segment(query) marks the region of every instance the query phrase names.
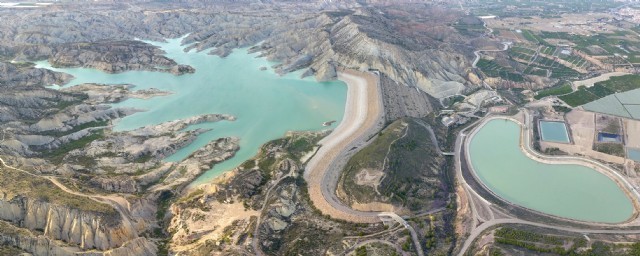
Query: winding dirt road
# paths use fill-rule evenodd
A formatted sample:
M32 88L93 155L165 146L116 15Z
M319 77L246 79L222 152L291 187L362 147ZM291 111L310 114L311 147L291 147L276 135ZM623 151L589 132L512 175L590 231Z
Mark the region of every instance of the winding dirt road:
M85 194L80 192L74 191L70 189L58 181L55 177L49 176L40 176L24 170L14 167L7 165L1 157L0 160L0 167L4 167L10 169L21 172L30 176L38 178L43 178L48 180L63 191L70 194L90 199L98 203L107 204L113 207L120 215L123 221L123 224L127 226L133 230L135 230L134 226L128 213L129 203L126 199L116 195L93 195Z

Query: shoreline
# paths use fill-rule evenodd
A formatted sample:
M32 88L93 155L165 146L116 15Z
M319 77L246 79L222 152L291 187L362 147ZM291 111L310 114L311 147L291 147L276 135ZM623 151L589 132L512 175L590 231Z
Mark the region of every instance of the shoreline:
M378 212L365 212L354 210L340 201L336 195L337 182L342 172L341 163L346 163L349 158L344 156L352 149L366 144L367 139L376 133L383 123L383 108L378 79L377 75L351 70L340 70L338 74L338 79L346 83L348 87L347 92L347 101L345 105L345 113L341 122L331 133L319 142L321 146L314 156L308 162L303 175L308 184L310 200L317 209L333 218L355 222L368 223L379 222Z

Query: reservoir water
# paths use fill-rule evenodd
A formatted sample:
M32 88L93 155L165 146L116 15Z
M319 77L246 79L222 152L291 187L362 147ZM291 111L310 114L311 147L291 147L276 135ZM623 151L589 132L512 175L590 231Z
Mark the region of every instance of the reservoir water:
M326 82L317 82L312 78L299 79L301 73L295 72L281 77L271 70L261 71L260 67L268 67L274 64L262 58L256 58L256 54L247 54L245 49L236 50L225 58L208 55L204 52L184 52L179 39L170 39L166 43L148 42L160 47L166 52L166 56L173 59L180 64L190 65L196 69L196 73L177 76L163 72L131 71L115 74L110 74L93 69L79 68L52 68L47 61L37 63L38 66L71 74L76 78L64 87L85 83L118 84L134 84L136 89L155 88L173 92L172 95L152 98L147 100L131 99L113 105L117 107L132 107L148 110L121 119L115 126L116 131L130 130L145 126L208 113L230 114L237 117L237 121L199 124L187 129L208 128L212 130L199 136L195 142L165 159L167 161L179 161L210 141L222 137L235 136L240 138L240 148L235 157L219 164L196 180L194 184L204 183L226 171L234 168L257 153L261 145L269 141L283 136L288 131L318 130L327 129L321 125L324 121L342 120L346 99L346 86L342 81ZM339 124L334 122L333 127Z
M550 121L539 121L542 140L552 142L569 143L570 141L565 123L564 122Z
M486 123L473 137L470 142L469 151L470 160L477 175L486 186L499 196L515 204L556 216L584 221L589 221L609 223L618 223L629 219L633 213L633 206L630 200L613 180L593 169L584 166L572 164L544 164L527 157L519 147L521 127L511 120L495 119Z
M627 152L628 156L627 156L628 158L638 162L640 162L640 149L628 148L627 147Z

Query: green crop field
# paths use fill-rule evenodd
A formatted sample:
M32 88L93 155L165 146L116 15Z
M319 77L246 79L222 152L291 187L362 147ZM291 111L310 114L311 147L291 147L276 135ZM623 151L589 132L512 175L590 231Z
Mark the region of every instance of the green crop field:
M556 61L542 56L538 56L535 61L528 66L532 69L525 70L525 74L526 73L536 72L535 75L543 74L541 71L532 71L534 67L542 70L547 70L551 71L551 78L565 79L566 80L578 78L581 74L575 70L561 64ZM546 76L546 71L545 71L544 76Z
M528 75L532 75L546 77L548 73L548 71L549 70L545 69L538 68L531 66L525 69L523 73Z
M538 44L547 44L544 40L544 39L536 35L532 32L528 30L522 30L522 34L524 38L531 42Z
M609 80L598 82L593 86L589 88L581 87L579 90L567 95L560 96L561 99L573 107L583 105L590 102L615 93L623 92L640 88L640 75L626 75L622 76L611 77Z
M618 38L624 35L624 32L621 32L609 34L602 33L591 36L576 35L565 32L555 32L541 31L539 37L545 39L545 38L562 39L572 42L576 44L575 48L590 54L596 54L588 49L589 46L599 46L611 54L617 53L626 55L636 53L629 50L628 45L638 44L633 42ZM620 47L624 48L625 50L621 49Z
M640 88L640 75L626 75L622 76L611 77L609 80L596 83L597 86L599 84L606 87L616 92L623 92L631 90Z
M544 46L541 50L542 53L545 54L549 55L553 55L556 50L556 47L550 46Z
M538 92L534 98L536 99L540 99L548 96L557 95L562 95L571 93L573 90L571 86L571 85L565 83L564 85L550 88L539 91Z
M562 100L569 105L573 107L579 106L598 99L600 98L586 89L586 88L583 87L578 90L570 94L565 95L558 97Z
M525 81L524 77L520 74L516 73L511 69L500 65L494 61L484 59L480 59L477 64L477 67L481 69L484 74L490 77L500 77L504 79L513 81L517 82L521 82Z

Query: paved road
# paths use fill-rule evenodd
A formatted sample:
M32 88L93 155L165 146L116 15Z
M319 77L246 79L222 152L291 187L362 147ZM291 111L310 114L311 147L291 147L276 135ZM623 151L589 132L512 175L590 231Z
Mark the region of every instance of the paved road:
M504 48L503 49L491 50L480 50L474 51L474 55L476 56L472 64L473 69L478 67L476 66L481 57L480 54L482 52L499 52L508 50L508 44L504 43L503 44Z

